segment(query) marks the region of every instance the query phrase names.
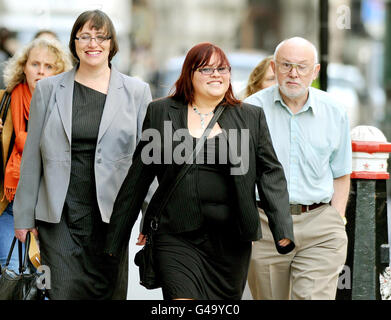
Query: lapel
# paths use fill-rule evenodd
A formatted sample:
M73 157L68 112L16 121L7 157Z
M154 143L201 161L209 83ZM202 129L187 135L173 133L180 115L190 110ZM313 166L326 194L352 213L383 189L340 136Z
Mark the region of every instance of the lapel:
M77 66L70 71L65 73L60 85L60 89L56 93L56 99L57 105L63 126L67 136L69 144L71 141L72 113L74 82ZM123 97L121 90L123 87L123 82L120 74L112 65L108 93L106 99L98 136L98 142L99 142L115 116L115 112L121 104Z
M234 120L233 113L235 110L232 108L238 108L235 106L236 107L227 106L224 111L221 115L218 121L220 127L226 131L224 134L227 134L229 129L241 129L236 125Z
M123 94L123 90L124 86L123 83L123 79L119 71L114 68L114 66L111 66L111 70L109 86L102 117L99 130L98 139L98 144L101 139L110 125L114 118L118 110L120 110L120 106L124 103L125 95Z
M232 167L236 167L236 171L237 173L232 175L236 185L237 184L244 179L244 175L238 173L242 172L241 166L242 166L243 157L249 157L249 154L246 154L251 150L247 150L246 146L242 145L242 133L241 129L246 129L245 121L240 111L239 106L228 106L219 118L218 122L228 142L229 156L229 161ZM230 133L230 130L234 130ZM250 145L247 147L250 148Z
M173 99L170 99L169 113L169 117L172 123L173 128L173 132L179 129L187 128L187 105L181 102L177 101Z
M71 144L72 107L73 99L74 81L77 65L71 71L64 73L64 77L60 83L60 90L56 90L56 98L57 106L63 126L67 136L69 144Z
M227 106L224 111L221 115L218 121L219 125L223 129L223 133L228 141L228 145L230 152L233 152L233 148L232 144L230 144L229 134L230 130L235 130L236 135L232 136L237 138L237 142L233 145L239 146L239 144L241 140L241 131L242 127L239 124L235 119L240 114L233 108L239 108L238 106L230 107L232 106ZM237 150L234 151L237 152Z

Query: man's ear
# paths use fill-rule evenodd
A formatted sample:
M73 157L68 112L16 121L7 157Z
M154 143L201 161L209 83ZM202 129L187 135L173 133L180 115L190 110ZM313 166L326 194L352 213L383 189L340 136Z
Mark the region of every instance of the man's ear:
M276 74L275 69L276 67L275 62L276 61L272 60L270 61L270 65L272 69L274 74Z
M313 82L318 77L320 69L320 65L319 63L315 65L315 69L313 75L313 80L312 78Z

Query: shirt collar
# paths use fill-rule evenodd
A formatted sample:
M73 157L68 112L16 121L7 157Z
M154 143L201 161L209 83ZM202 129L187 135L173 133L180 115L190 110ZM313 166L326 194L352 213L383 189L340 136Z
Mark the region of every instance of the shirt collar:
M317 111L316 105L313 101L313 88L311 87L310 86L309 91L308 98L305 104L299 113L308 111L310 108L315 116ZM283 100L280 93L278 84L274 86L273 95L274 96L273 99L274 103L279 102L280 102L281 105L289 110L289 108Z

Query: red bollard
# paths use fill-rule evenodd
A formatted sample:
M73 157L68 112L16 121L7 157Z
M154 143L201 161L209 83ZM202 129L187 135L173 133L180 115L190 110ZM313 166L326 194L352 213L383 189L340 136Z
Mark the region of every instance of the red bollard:
M347 221L346 229L348 237L348 251L346 263L344 270L346 274L341 274L338 286L337 299L366 300L381 300L379 275L384 272L385 268L389 264L388 257L387 204L386 180L390 178L387 169L387 162L391 149L391 145L380 130L374 127L366 126L357 126L351 132L353 157L352 162L351 189L346 214ZM341 280L344 276L345 286L341 285Z

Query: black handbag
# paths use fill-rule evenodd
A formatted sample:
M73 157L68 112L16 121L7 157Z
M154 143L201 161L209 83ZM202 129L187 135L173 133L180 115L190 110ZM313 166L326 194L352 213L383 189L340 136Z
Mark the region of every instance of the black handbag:
M30 243L30 233L26 233L25 252L22 259L22 243L18 240L19 262L19 273L16 272L8 267L17 238L14 237L7 259L5 266L1 269L0 286L0 300L40 300L44 299L44 291L40 290L37 285L37 281L40 275L40 274L28 270L33 268L28 268L28 254Z
M161 287L160 281L157 275L154 263L153 244L153 234L157 231L159 223L159 218L172 194L178 185L180 181L186 174L196 161L195 160L198 154L205 142L210 131L213 127L226 107L221 105L217 107L217 108L211 120L201 136L187 162L181 169L177 176L172 188L168 189L165 196L162 204L155 215L151 220L149 232L146 235L146 243L140 251L136 253L134 261L139 268L140 284L148 289L155 289ZM189 160L193 157L192 161Z
M149 232L146 237L146 243L142 249L136 253L134 260L135 264L139 267L139 273L140 281L139 283L143 286L148 289L155 289L161 287L160 282L156 274L154 262L152 232Z

